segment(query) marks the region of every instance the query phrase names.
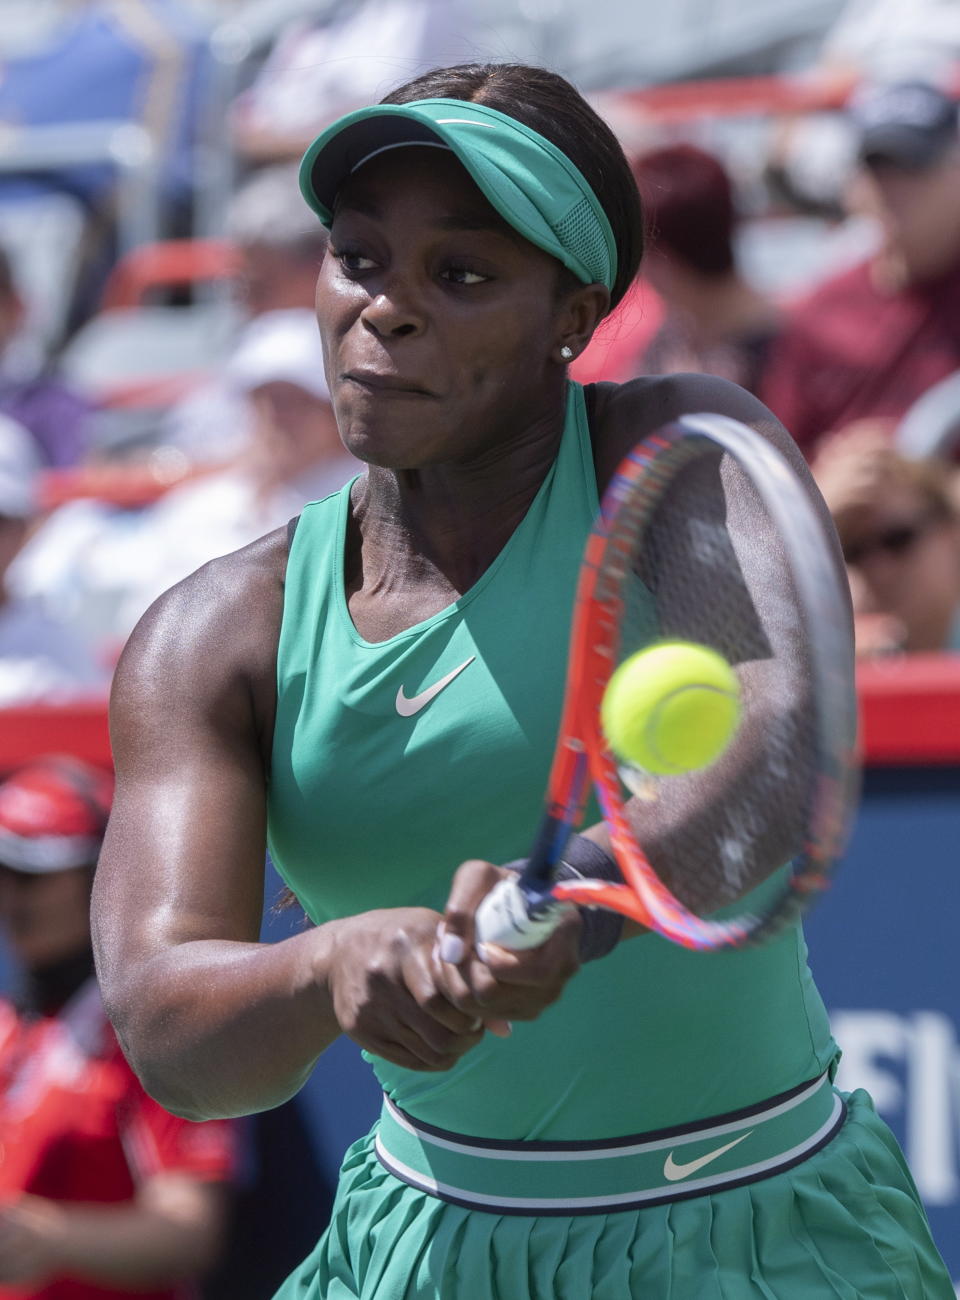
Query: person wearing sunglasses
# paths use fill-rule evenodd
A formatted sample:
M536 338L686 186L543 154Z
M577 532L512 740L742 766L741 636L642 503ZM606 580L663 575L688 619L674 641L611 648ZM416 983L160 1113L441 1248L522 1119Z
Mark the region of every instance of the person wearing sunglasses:
M814 475L831 511L839 534L853 598L857 652L862 656L890 653L960 650L960 501L951 483L958 470L939 461L906 459L891 443L888 430L882 424L867 422L850 427L828 440L814 464Z

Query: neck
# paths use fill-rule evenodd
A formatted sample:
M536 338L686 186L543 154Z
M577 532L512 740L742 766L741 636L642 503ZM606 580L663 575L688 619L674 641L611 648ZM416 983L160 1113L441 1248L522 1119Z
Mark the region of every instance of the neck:
M373 574L380 590L442 578L454 592L462 593L480 577L521 522L556 457L564 425L563 406L527 427L507 444L497 443L463 460L398 471L372 466L355 488L353 511L361 542L365 590Z

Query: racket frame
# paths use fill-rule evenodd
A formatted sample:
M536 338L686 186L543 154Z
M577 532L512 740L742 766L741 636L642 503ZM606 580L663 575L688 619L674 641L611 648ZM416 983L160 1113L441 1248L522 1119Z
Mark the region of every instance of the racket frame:
M729 417L706 413L685 416L641 440L623 459L606 490L587 544L577 586L563 710L548 783L545 812L526 866L517 883L530 917L546 916L558 901L613 908L687 949L712 949L766 941L795 920L827 885L847 837L858 784L857 713L848 610L839 570L820 518L798 476L780 452L754 430ZM784 542L801 616L817 641L811 657L817 768L808 838L774 906L762 915L746 913L730 919L703 918L683 906L658 876L637 843L629 822L616 761L604 739L598 716L603 693L618 657L623 582L635 559L638 523L649 517L680 469L696 459L719 451L730 455L747 474ZM552 879L571 834L582 820L591 785L595 788L624 884L585 879L556 882Z

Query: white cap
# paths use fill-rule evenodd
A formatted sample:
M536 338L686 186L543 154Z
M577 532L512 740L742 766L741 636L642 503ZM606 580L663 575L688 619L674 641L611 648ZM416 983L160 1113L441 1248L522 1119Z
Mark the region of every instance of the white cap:
M39 473L42 467L41 455L33 438L20 424L0 414L0 516L8 518L30 518L37 508L37 494Z
M267 383L281 381L296 385L321 400L329 402L329 393L324 373L323 357L318 325L314 313L308 309L290 309L269 312L256 317L244 330L237 348L227 365L228 378L240 389L248 392Z

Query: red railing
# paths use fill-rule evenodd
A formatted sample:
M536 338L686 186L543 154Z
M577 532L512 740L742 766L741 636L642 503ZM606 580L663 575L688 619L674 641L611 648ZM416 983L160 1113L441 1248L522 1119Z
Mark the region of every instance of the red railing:
M865 761L872 765L913 765L960 764L960 654L946 655L898 656L866 662L858 669L858 688L861 704L861 735Z
M742 116L777 117L843 108L857 84L858 78L852 73L815 69L805 73L735 77L684 81L647 86L631 90L605 92L604 98L657 124L669 125L694 122L704 118L725 118ZM960 65L956 65L952 73L942 79L945 88L960 99Z
M0 709L0 772L8 771L33 758L48 753L69 753L91 762L109 767L111 758L107 721L107 707L104 699L99 697L65 704L36 705Z
M240 268L240 256L234 244L227 239L186 239L166 241L144 245L127 253L111 271L102 295L102 306L105 311L135 307L147 300L152 292L209 281L232 279Z

